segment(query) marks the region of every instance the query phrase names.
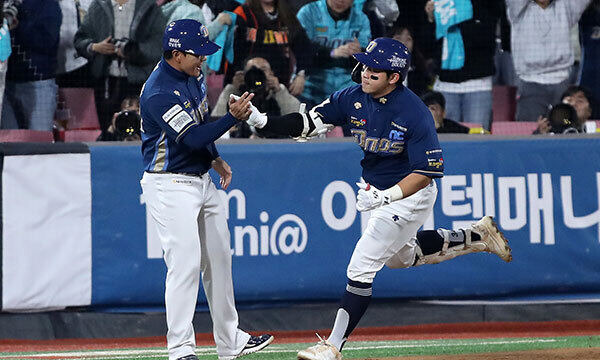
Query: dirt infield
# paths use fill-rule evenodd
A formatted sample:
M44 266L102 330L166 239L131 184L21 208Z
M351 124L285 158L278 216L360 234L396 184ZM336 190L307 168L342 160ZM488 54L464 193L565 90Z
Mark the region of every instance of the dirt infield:
M600 320L579 321L473 323L418 325L397 327L357 328L350 342L455 339L531 338L600 336ZM23 340L0 340L0 352L8 353L17 352L64 351L149 348L164 349L166 345L165 336L160 337L117 339L68 339L45 341ZM589 347L585 345L581 348L559 348L555 349L451 355L386 357L385 360L431 360L487 360L496 359L501 360L526 359L559 360L565 359L582 360L600 360L600 347ZM273 332L278 344L313 343L317 340L314 331L287 331L283 332ZM197 334L197 345L202 346L214 346L213 334ZM323 336L327 336L330 330L317 331ZM47 358L57 358L50 355L41 358L38 354L38 359ZM393 352L389 355L394 356L400 352ZM362 359L376 360L381 358L367 358Z
M364 359L367 360L453 360L595 360L600 359L600 349L596 348L590 348L588 349L560 349L538 350L526 351L504 352L469 354L451 355L422 356L414 357L374 358Z

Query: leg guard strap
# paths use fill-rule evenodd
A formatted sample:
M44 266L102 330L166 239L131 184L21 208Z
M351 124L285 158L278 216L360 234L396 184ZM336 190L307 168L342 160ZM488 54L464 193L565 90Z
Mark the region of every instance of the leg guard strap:
M441 251L429 255L425 255L417 244L416 251L417 258L413 266L417 266L427 264L434 264L453 259L453 258L471 253L485 251L486 245L480 241L471 242L471 229L465 229L465 240L463 244L450 247L450 242L447 235L444 236L444 243Z

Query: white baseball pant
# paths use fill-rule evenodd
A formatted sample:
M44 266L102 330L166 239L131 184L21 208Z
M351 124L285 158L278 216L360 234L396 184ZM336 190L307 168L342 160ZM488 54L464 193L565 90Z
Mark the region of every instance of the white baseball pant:
M224 206L218 192L209 175L193 176L178 174L161 174L145 172L141 182L146 205L156 225L164 254L167 271L165 296L167 325L167 344L170 360L193 354L195 350L195 338L192 322L195 311L201 272L203 285L213 323L213 333L219 358L239 355L251 336L238 329L238 316L235 306L231 267L230 235L226 219Z
M416 254L416 233L432 211L437 195L437 187L434 180L431 184L408 197L383 206L372 211L366 228L356 245L347 270L347 277L351 280L366 283L372 283L376 274L385 265L392 268L402 268L411 266L414 262Z

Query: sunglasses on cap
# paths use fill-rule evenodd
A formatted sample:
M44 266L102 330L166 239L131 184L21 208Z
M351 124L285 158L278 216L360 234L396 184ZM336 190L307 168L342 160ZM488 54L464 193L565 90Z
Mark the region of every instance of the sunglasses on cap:
M201 55L188 52L186 52L178 50L173 50L176 51L177 51L185 55L189 55L194 57L198 59L204 57L205 57L205 55Z

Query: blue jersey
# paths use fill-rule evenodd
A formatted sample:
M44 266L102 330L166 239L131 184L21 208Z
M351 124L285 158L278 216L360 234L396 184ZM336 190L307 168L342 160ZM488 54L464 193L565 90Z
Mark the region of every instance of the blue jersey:
M154 70L144 85L140 99L140 106L142 121L141 131L144 171L198 174L203 174L210 169L212 160L216 159L219 155L213 141L219 137L227 129L235 124L235 120L229 113L221 119L222 128L216 128L214 123L207 123L208 117L208 105L206 95L206 89L202 74L199 78L191 77L173 68L163 59ZM196 148L189 146L183 142L184 137L194 132L196 136L202 132L197 130L203 130L202 145Z
M363 49L367 46L371 38L370 25L367 15L362 12L362 4L355 3L351 8L348 19L335 21L329 13L325 0L318 0L302 6L297 15L298 20L305 30L309 39L313 42L332 50L357 38ZM303 96L315 102L320 102L330 94L353 84L348 69L340 67L325 67L313 66L307 79Z
M394 185L412 172L432 177L443 177L443 159L433 119L429 110L415 94L407 88L400 86L386 96L376 99L363 92L359 84L334 93L322 103L311 110L311 116L320 116L324 123L339 125L349 124L356 141L365 153L361 162L364 180L380 189L387 189Z

